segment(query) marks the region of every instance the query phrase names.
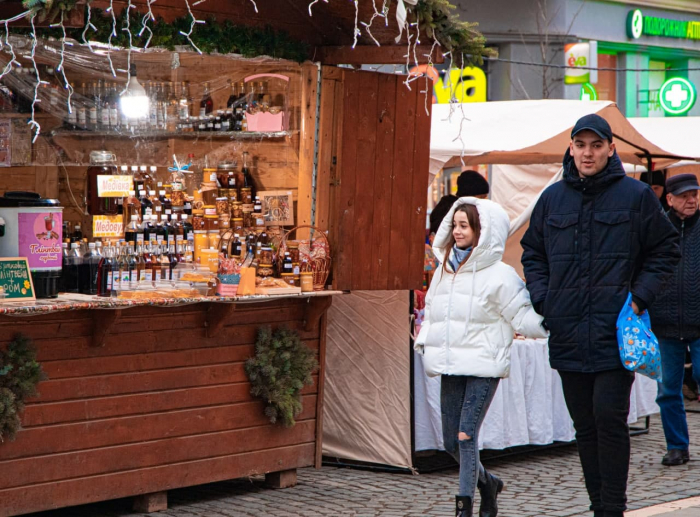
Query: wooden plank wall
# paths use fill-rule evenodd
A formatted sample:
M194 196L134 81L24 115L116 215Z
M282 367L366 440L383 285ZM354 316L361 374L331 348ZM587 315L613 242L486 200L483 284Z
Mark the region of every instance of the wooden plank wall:
M329 117L341 128L336 137L335 154L331 157L321 154L322 167L331 168L335 160L338 170L334 171L331 215L336 218L331 224L334 248L334 289L392 290L421 288L422 283L430 139L430 103L426 101L423 85L414 85L410 91L404 84L401 76L344 70L337 84L343 91L331 114L326 110L323 117ZM337 77L337 69L326 67L323 76ZM329 122L321 120L322 139Z
M286 326L299 332L305 344L323 357L325 320L313 331L303 330L307 300L281 300L254 307L240 305L215 338L206 336L207 303L175 308L128 308L101 347L91 347L93 316L88 310L23 318L0 317L0 347L6 346L18 329L35 341L39 358L49 378L38 385L40 395L29 402L22 417L23 427L14 442L0 443L0 516L8 516L301 467L314 465L320 446L321 434L317 398L319 391L319 374L314 375L314 385L303 390L303 411L293 429L271 424L263 414L263 403L252 398L243 363L253 354L258 328L263 325Z

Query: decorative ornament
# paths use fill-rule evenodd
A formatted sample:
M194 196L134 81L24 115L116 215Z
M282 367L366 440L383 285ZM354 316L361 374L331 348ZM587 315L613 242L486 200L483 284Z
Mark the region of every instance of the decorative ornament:
M304 386L313 384L312 374L319 366L314 353L302 341L298 333L286 328L281 328L273 333L270 326L260 328L255 348L255 355L245 363L245 369L251 384L251 394L265 401L265 414L273 424L279 420L286 428L295 425L295 418L302 412L301 391Z
M9 345L6 351L0 351L0 441L4 441L6 438L13 439L21 427L20 414L24 409L26 399L37 394L36 389L39 382L47 378L36 358L36 352L31 341L27 338L18 334Z

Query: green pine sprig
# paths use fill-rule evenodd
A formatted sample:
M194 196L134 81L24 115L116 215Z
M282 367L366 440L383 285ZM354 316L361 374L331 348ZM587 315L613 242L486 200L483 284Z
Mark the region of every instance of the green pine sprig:
M295 426L295 418L302 412L301 391L304 386L313 384L312 375L319 367L314 352L304 345L298 333L283 327L273 333L271 327L260 328L255 348L255 355L246 362L245 369L251 384L251 394L265 401L264 413L273 424L279 421L286 427Z

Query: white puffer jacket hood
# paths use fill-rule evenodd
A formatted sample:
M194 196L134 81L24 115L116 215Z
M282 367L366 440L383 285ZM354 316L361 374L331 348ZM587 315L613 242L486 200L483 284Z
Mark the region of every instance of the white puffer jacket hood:
M542 325L542 318L533 309L525 285L513 268L501 262L509 229L509 219L504 210L495 202L469 197L464 197L457 200L441 224L433 244L433 251L442 264L453 250L447 248L453 228L453 216L458 207L468 204L477 206L481 228L479 241L466 261L456 273L443 271L442 265L435 274L427 294L424 320L414 348L422 354L427 375L468 375L482 377L507 377L510 369L510 352L514 331L532 338L547 337Z

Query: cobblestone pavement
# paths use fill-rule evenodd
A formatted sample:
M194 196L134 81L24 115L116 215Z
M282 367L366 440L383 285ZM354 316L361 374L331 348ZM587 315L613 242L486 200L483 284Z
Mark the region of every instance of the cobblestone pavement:
M158 514L163 517L284 517L288 516L311 517L331 516L364 517L454 516L453 496L457 486L457 469L418 475L370 472L345 468L325 467L321 470L305 469L299 470L299 484L295 487L283 490L266 489L260 479L225 482L169 491L169 510ZM499 499L502 517L561 517L590 515L575 445L543 450L484 462L487 467L506 481L506 489ZM689 414L689 427L692 433L691 462L683 466L668 468L659 464L666 447L658 416L652 417L651 434L634 437L630 476L629 503L631 510L700 495L700 414ZM130 500L121 500L37 514L33 517L129 517L142 514L130 512Z

